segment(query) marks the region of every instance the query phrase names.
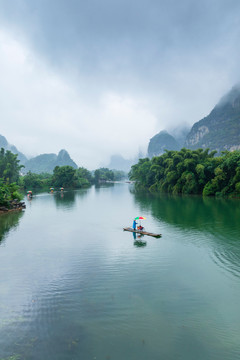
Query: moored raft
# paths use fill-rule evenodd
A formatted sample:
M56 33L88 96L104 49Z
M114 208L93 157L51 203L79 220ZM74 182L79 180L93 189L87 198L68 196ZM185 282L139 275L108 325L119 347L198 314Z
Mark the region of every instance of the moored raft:
M156 234L148 232L141 230L134 230L134 229L130 227L123 228L124 231L128 231L141 234L144 235L152 236L153 237L159 238L163 235L161 234Z

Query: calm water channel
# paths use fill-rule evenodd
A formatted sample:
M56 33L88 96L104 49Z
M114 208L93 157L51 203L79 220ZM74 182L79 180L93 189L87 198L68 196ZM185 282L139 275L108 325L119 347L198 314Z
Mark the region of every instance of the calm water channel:
M240 359L240 201L234 200L203 199L199 197L183 197L155 196L133 193L127 184L116 185L64 193L62 197L58 194L39 194L28 203L25 212L0 216L0 360L19 360L165 360L235 360ZM123 226L131 226L133 217L141 215L146 217L144 224L147 230L164 234L160 239L148 237L134 239L132 233L122 231Z

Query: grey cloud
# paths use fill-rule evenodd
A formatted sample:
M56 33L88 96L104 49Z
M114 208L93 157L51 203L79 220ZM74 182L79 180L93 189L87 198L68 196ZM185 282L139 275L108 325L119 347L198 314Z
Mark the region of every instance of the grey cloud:
M225 41L229 41L229 37L236 37L239 33L239 24L240 2L235 0L201 1L186 0L178 1L174 0L162 1L136 1L130 0L114 1L106 0L102 1L96 0L89 1L43 0L35 2L31 0L19 1L10 1L12 2L1 1L2 14L11 22L17 24L25 29L26 35L38 51L42 52L54 63L60 65L66 61L71 61L82 70L92 72L123 69L127 71L129 67L138 73L144 69L147 75L151 65L166 66L167 59L172 56L172 49L180 55L187 52L189 56L197 53L202 56L201 52L205 52Z
M104 95L114 93L122 95L124 99L132 97L137 104L142 100L146 101L143 107L150 117L158 119L157 131L167 127L173 127L182 121L191 124L207 114L225 92L240 80L240 4L239 0L151 0L123 0L119 1L107 0L91 0L87 1L71 0L0 0L0 22L2 27L9 29L32 49L35 56L41 58L47 66L66 78L68 84L76 89L83 104L91 109ZM87 120L91 121L92 113L85 108ZM103 115L99 112L99 119Z
M180 1L174 0L123 0L119 1L105 0L91 0L87 1L71 0L14 0L10 1L0 0L0 14L1 22L14 29L23 31L26 41L30 42L32 47L53 66L60 69L66 68L74 73L77 82L82 74L87 78L87 89L110 87L116 88L120 91L138 91L143 86L148 92L155 91L162 86L172 87L171 78L175 73L184 72L189 76L194 72L198 73L202 69L221 66L220 71L228 71L229 83L240 76L238 66L240 59L240 2L236 0L184 0Z

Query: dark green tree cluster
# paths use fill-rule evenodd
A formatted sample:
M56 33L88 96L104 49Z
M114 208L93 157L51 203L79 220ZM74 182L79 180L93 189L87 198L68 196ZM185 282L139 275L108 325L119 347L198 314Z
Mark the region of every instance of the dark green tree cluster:
M209 152L209 149L203 150L204 149L192 150L183 148L179 151L167 151L161 156L154 157L150 160L149 158L141 159L137 164L132 166L129 176L130 180L136 181L136 188L146 188L152 191L162 192L176 194L202 194L207 196L212 195L240 195L240 151L235 151L231 152L225 151L220 157L215 157L216 151Z
M122 171L112 170L107 169L109 168L102 168L95 170L94 175L90 171L83 167L79 167L77 170L72 167L67 165L68 166L56 166L54 169L53 174L44 173L40 174L36 174L29 171L26 175L20 178L20 185L26 189L46 189L52 186L56 188L62 187L69 188L80 188L90 186L91 184L108 181L118 181L126 178L126 174Z
M127 178L127 174L123 171L119 170L111 170L107 168L99 168L94 171L94 182L96 183L110 181L119 181L124 179Z
M11 201L16 199L19 201L22 197L18 191L19 187L16 183L19 178L19 173L22 167L19 163L17 157L18 156L7 150L6 152L2 147L0 153L0 206L11 207Z
M12 184L7 183L2 179L0 179L0 206L3 206L7 208L11 208L11 202L14 200L18 200L19 202L22 198L22 195L18 192L19 188L19 186L15 183L10 183Z
M203 190L203 195L213 195L217 194L225 196L230 194L235 195L240 195L240 151L236 151L230 152L226 151L223 152L223 156L218 158L220 160L217 166L214 170L214 176L206 185Z
M65 166L56 166L54 169L53 174L45 173L38 174L30 172L30 171L24 176L20 179L20 184L26 189L33 189L31 188L40 189L46 189L52 186L54 187L79 188L88 186L93 183L93 178L90 171L82 167L75 170L73 167L67 165Z
M86 169L82 167L75 169L72 167L67 165L65 166L60 166L62 167L57 166L55 167L52 178L52 185L56 187L76 188L80 188L89 186L92 184L93 180L91 173Z
M21 177L19 180L19 185L25 189L30 189L34 188L36 189L47 188L52 185L51 184L52 175L48 173L35 174L30 171L26 174L27 175Z
M108 169L109 168L100 168L96 170L95 169L94 176L95 183L110 181L114 181L114 173L113 171Z
M96 183L110 181L117 181L121 180L127 176L123 171L111 170L107 168L100 168L94 171L94 177L90 171L83 167L75 169L70 166L60 166L62 167L56 166L52 178L52 185L56 187L62 187L60 186L66 187L79 188L91 185L91 184Z
M73 188L71 187L76 187L76 180L77 182L76 175L76 170L72 167L67 165L65 166L56 166L54 169L52 179L52 185L56 187L68 187Z
M0 178L4 179L7 183L17 182L19 178L19 174L21 169L24 165L19 165L19 161L17 158L18 154L14 154L10 151L9 150L5 151L5 149L1 147L0 154Z
M78 184L80 187L84 186L88 186L94 182L94 179L91 172L85 168L83 167L79 167L76 172L76 173L78 180Z

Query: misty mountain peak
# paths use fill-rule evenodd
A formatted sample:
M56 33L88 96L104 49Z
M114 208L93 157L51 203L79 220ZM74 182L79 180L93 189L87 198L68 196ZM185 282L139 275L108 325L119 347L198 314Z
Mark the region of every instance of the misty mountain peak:
M186 139L185 146L191 149L201 148L213 150L217 150L218 153L225 150L233 150L240 149L240 85L238 84L231 89L219 102L210 113L208 116L195 123L192 128Z
M63 149L59 151L58 156L57 155L58 160L69 160L70 158L70 156L68 152L64 149Z
M221 98L219 102L216 106L215 109L227 105L231 106L233 108L240 107L240 83L238 83L225 95Z
M0 136L0 148L3 148L1 147L6 148L8 145L8 143L5 137L1 135Z
M162 131L161 131L153 137L150 140L148 147L148 156L150 157L157 156L163 154L166 149L169 150L179 150L180 146L176 139L165 130L164 130Z
M18 155L18 159L20 160L21 164L25 164L25 163L27 160L26 156L22 153L13 145L9 144L7 140L4 136L0 135L0 148L5 148L3 149L8 150L12 152L13 153Z

